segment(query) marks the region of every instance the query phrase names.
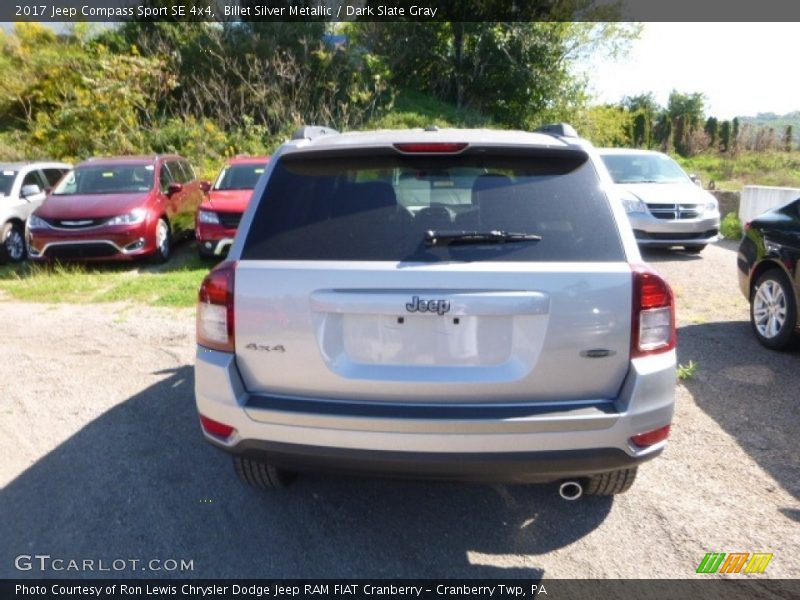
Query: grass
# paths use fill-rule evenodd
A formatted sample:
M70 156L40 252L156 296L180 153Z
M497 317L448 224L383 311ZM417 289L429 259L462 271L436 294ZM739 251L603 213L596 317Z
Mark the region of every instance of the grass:
M693 379L696 375L699 365L692 360L690 360L686 365L678 364L677 370L677 374L678 380L683 381L689 380Z
M187 244L165 265L150 265L146 263L113 265L109 264L61 264L49 265L26 263L20 265L0 267L0 292L17 300L47 303L81 303L130 302L167 307L190 307L195 305L199 285L211 265L194 254L193 244Z
M731 212L724 217L721 223L720 230L725 239L734 240L741 240L743 233L743 227L736 213Z
M800 152L764 151L766 152L741 152L734 156L719 154L702 154L689 158L676 157L681 166L688 172L697 174L706 186L710 181L714 181L717 189L737 191L746 185L759 185L785 187L800 187Z

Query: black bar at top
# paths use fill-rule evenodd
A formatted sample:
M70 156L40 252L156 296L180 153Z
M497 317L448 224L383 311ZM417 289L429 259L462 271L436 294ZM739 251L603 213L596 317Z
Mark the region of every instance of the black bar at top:
M737 22L775 22L800 21L800 3L793 0L727 0L723 2L716 0L4 0L0 5L0 22L116 22L130 20L155 21L203 21L210 22L263 21L411 21L415 22L556 21Z

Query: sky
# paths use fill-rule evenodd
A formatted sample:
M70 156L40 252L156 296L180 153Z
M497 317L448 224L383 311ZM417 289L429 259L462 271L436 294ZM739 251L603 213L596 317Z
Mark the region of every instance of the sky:
M785 113L800 110L800 83L795 60L800 42L800 23L645 23L640 39L634 42L627 57L619 59L596 59L587 64L590 86L598 102L617 102L624 97L652 91L660 104L665 105L672 88L684 93L702 92L706 98L706 114L729 120L736 116L753 116L761 112Z

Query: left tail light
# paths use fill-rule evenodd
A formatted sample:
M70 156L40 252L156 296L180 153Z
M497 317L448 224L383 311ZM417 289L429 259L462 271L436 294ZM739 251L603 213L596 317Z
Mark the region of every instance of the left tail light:
M230 352L234 352L235 348L234 325L234 287L236 262L223 262L211 271L204 279L199 290L196 323L197 344L215 350Z

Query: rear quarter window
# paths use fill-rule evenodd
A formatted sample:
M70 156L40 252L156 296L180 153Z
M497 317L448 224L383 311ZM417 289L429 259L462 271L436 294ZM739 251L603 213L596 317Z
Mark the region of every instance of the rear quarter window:
M345 156L304 154L284 155L278 161L260 198L244 244L242 258L254 260L319 260L440 262L445 261L568 261L595 262L624 260L624 251L607 199L600 189L598 175L583 151L531 151L521 154L474 149L459 156L413 156L382 152ZM424 243L427 232L490 232L529 233L541 236L539 241L433 246Z

